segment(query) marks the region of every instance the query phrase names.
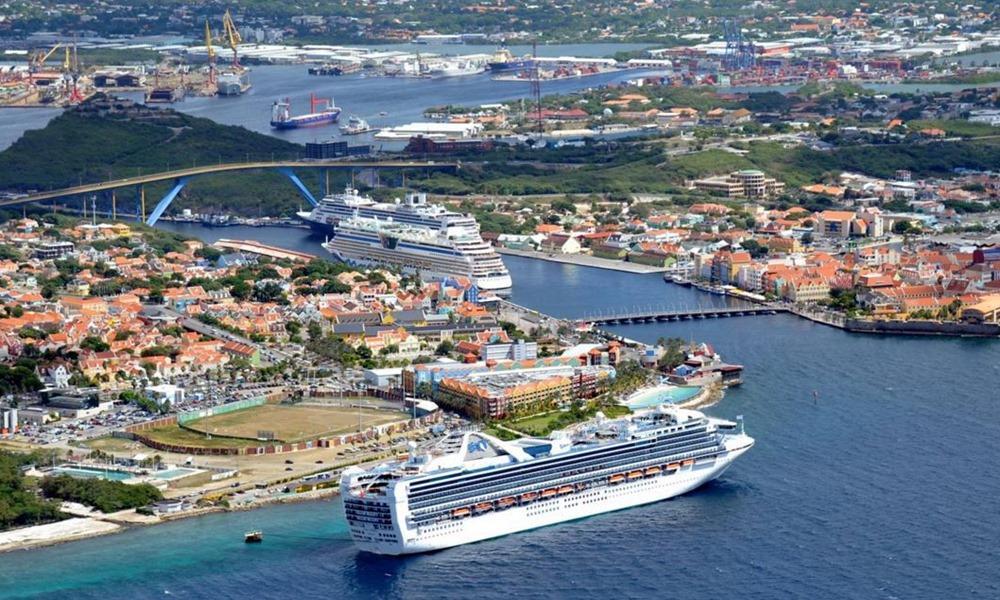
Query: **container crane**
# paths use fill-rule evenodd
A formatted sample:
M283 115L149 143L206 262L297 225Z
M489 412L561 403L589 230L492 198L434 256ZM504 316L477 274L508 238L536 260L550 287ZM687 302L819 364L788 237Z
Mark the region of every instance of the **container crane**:
M240 69L237 46L242 42L241 36L232 18L230 11L227 9L223 17L223 39L226 44L233 52L233 59L232 64L235 69Z

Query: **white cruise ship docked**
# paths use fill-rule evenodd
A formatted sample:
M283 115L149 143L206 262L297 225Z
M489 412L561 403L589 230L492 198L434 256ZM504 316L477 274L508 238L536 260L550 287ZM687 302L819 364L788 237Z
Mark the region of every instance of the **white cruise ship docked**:
M352 467L343 472L340 485L345 514L353 540L363 551L395 555L437 550L661 500L686 493L720 476L737 458L753 446L754 440L743 432L741 424L709 417L700 412L663 405L611 421L601 417L572 431L554 433L549 439L530 439L505 442L479 432L451 433L425 451L413 450L407 460L385 463L368 470Z
M325 243L324 247L340 260L348 264L361 267L392 267L407 273L416 273L426 280L460 276L469 278L480 290L502 292L513 287L510 274L492 245L482 239L474 219L457 214L456 218L445 217L435 222L435 227L357 216L340 219L335 228L333 238Z
M420 193L410 193L401 201L391 202L377 202L372 198L360 195L357 190L348 185L343 193L327 195L310 211L301 211L296 213L299 218L324 235L333 235L338 221L354 216L376 218L429 227L438 228L445 224L449 226L465 226L479 234L479 227L474 218L447 209L440 205L427 203L426 194Z

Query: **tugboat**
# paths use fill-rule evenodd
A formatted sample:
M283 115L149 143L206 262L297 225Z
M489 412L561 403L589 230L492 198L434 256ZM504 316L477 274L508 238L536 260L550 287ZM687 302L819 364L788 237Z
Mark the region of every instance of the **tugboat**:
M361 118L354 115L349 117L347 124L340 127L340 130L343 135L355 135L377 131L376 129L370 126L368 122Z
M263 540L263 535L262 531L258 530L253 530L245 533L244 542L248 544L255 543L261 543Z

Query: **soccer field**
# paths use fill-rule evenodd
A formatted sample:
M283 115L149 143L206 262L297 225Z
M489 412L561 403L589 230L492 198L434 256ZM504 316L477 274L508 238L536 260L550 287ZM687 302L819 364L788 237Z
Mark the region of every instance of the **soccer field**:
M400 412L388 410L305 406L264 405L230 413L208 417L188 423L187 428L210 434L256 439L261 431L273 432L274 440L288 442L312 439L326 435L336 435L354 432L364 428L405 419L406 415Z

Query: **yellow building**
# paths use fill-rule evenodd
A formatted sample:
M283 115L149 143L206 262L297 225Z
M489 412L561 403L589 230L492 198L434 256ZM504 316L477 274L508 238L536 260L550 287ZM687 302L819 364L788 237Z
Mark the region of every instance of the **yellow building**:
M597 395L614 376L615 371L613 367L602 365L575 367L559 367L474 373L458 378L445 378L440 381L435 400L477 419L503 419L518 411L539 412L575 398L588 398Z

